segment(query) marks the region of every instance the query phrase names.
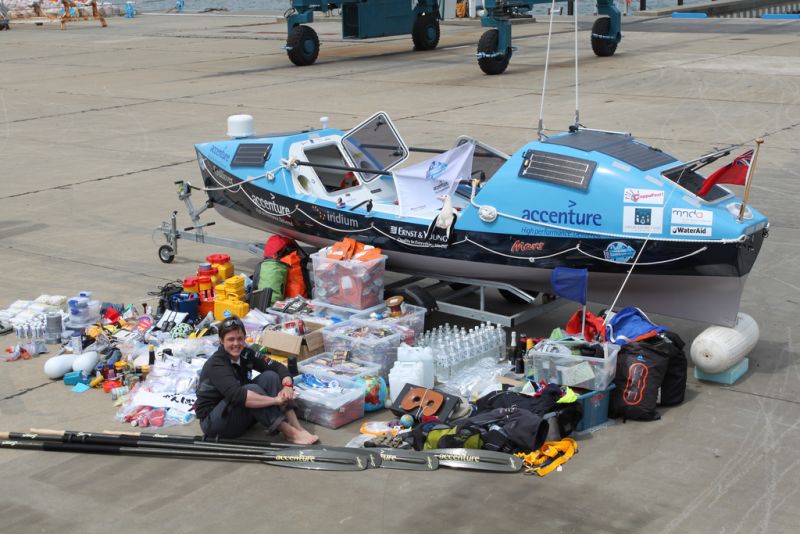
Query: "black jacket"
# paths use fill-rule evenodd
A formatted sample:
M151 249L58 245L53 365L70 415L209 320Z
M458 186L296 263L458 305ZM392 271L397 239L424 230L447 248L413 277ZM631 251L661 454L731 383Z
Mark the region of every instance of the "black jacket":
M229 354L221 347L213 354L203 366L198 383L195 410L198 419L204 419L214 408L218 403L224 399L232 406L243 406L246 400L247 390L242 387L252 382L251 375L253 370L262 373L266 371L275 371L282 380L290 375L287 368L279 363L264 357L250 349L243 350L240 356L239 365L232 364Z

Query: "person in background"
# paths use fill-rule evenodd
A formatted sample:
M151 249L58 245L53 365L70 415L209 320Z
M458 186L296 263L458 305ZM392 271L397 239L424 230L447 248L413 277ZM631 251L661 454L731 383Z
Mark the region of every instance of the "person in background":
M261 423L269 433L280 431L291 444L313 444L320 438L301 427L292 406L294 396L293 381L287 369L279 363L264 358L246 346L244 325L240 319L234 316L223 321L218 330L221 346L203 366L198 383L195 411L204 435L209 437L235 438L242 435L256 422ZM252 380L253 370L261 374Z

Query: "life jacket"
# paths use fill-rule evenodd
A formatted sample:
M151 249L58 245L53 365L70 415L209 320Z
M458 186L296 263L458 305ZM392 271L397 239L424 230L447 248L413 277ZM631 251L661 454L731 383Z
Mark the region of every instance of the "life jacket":
M578 451L578 445L576 441L570 438L565 438L558 441L545 442L539 449L528 454L524 454L518 453L517 456L521 457L526 468L525 474L535 474L541 477L545 476L556 469L574 456Z

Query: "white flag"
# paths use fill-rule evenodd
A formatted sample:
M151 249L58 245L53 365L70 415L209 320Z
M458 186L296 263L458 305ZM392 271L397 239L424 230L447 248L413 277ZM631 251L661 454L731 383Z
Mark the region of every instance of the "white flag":
M403 216L414 216L426 212L440 210L443 202L438 198L446 194L452 196L461 180L470 180L472 169L472 158L475 146L473 143L465 143L459 146L426 161L404 168L393 173L398 196L400 212Z

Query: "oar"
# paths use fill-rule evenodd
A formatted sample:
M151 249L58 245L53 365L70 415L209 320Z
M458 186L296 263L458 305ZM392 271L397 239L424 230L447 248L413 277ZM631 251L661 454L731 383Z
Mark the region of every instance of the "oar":
M16 433L10 433L11 439L34 440L68 443L82 443L104 445L113 445L133 447L143 446L153 448L164 448L215 452L228 452L256 454L279 451L284 449L263 447L235 446L222 447L218 444L186 441L165 442L143 440L137 439L133 436L121 435L114 435L106 433L101 434L82 431L68 431L45 429L32 429L29 433L22 434Z
M234 452L243 452L248 451L257 452L303 448L308 449L315 449L347 453L362 456L370 468L377 468L382 466L381 456L378 452L365 449L342 447L331 447L320 445L302 445L282 443L264 442L256 440L237 440L217 438L207 438L203 436L187 436L153 433L118 431L105 430L102 435L119 436L138 439L150 443L183 443L206 447L211 450L228 450Z
M426 450L427 453L435 455L439 461L439 465L450 468L480 470L498 472L517 472L522 469L523 463L521 458L508 454L499 452L477 449L455 448L448 449L436 449Z
M319 450L299 449L288 451L265 452L260 454L220 451L176 449L172 448L132 447L104 444L57 442L58 436L44 436L29 434L2 432L0 436L0 448L14 448L18 449L115 455L142 456L191 459L206 459L248 461L257 461L271 465L315 470L358 471L366 469L367 464L361 456L345 453ZM49 439L54 441L42 441L42 438Z
M434 470L438 468L438 460L430 455L415 451L396 449L373 449L342 447L331 447L315 445L301 447L313 449L320 448L327 450L364 455L370 463L370 467L379 467L402 470ZM133 432L103 431L109 434L114 434L133 437L150 442L190 443L201 444L224 449L233 448L240 450L255 447L264 447L278 449L296 449L298 445L284 443L264 442L256 440L240 439L211 438L203 436L185 436L155 433Z
M436 470L439 466L439 459L434 455L411 450L388 448L378 448L373 450L379 450L382 461L381 467L391 469L430 471Z

